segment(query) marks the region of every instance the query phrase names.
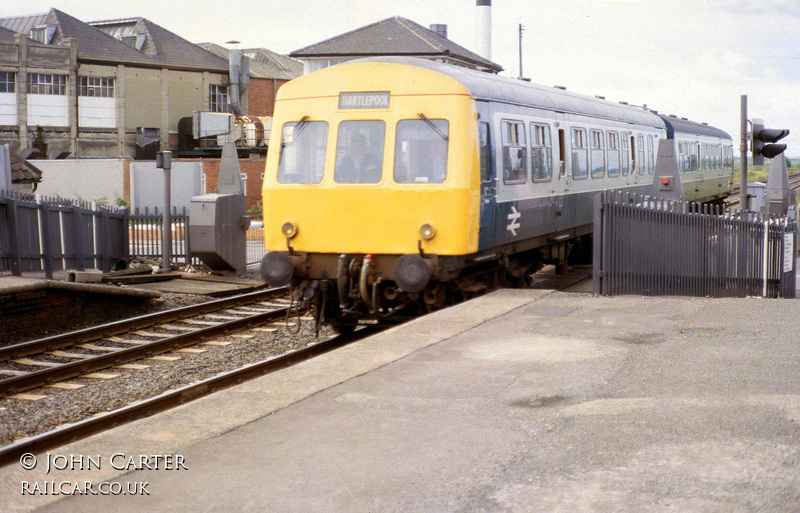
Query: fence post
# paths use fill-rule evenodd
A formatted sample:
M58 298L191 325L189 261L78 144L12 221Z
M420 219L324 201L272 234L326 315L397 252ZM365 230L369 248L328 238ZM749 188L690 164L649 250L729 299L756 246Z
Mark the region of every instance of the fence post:
M109 214L107 210L101 207L99 210L99 225L96 231L96 248L101 252L100 259L101 270L105 273L111 272L110 266L111 242L112 239L110 229Z
M17 201L9 195L6 200L7 208L9 243L9 247L10 253L9 258L12 275L17 276L21 276L21 263L18 232L17 209Z
M73 252L75 261L74 265L76 270L85 271L83 246L84 236L81 217L82 217L80 206L74 205L71 209L72 222L71 222L73 233Z
M49 280L53 280L53 268L52 261L53 257L51 245L49 224L49 206L43 202L39 202L38 206L39 214L40 237L41 243L43 269L45 273L45 278Z
M602 285L604 261L603 260L603 249L604 245L603 240L605 234L603 230L603 202L605 198L605 193L601 192L594 197L594 212L593 257L593 294L602 294Z
M184 243L185 261L187 266L190 266L192 262L191 261L190 242L189 237L190 230L189 229L189 215L186 211L186 207L184 205L183 210L183 225Z

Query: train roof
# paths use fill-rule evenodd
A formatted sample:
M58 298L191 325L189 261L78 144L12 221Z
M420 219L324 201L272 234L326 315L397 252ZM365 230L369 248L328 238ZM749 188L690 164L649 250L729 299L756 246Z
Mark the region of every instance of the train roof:
M344 64L360 62L381 62L401 64L423 68L451 77L463 84L477 101L493 101L519 105L535 106L558 112L586 115L668 130L670 138L675 132L715 136L730 139L729 135L723 131L707 125L687 121L669 116L660 116L653 112L640 107L616 103L599 98L580 94L553 87L549 87L520 80L424 59L409 57L375 57L351 61Z
M702 123L693 122L686 119L670 115L659 115L665 123L669 138L673 138L675 133L686 133L703 135L722 138L731 139L730 135L724 131L715 127Z

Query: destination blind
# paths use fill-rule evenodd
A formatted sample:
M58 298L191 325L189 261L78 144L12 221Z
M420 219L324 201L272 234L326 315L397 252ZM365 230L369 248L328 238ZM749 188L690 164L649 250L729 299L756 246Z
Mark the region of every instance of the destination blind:
M342 92L339 96L339 109L388 109L390 106L390 92Z

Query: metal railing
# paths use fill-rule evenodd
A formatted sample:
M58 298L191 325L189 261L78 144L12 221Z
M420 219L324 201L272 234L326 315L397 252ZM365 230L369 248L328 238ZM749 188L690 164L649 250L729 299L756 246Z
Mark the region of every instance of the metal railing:
M98 269L108 273L121 261L135 256L161 260L162 254L163 213L147 210L130 213L125 209L112 208L84 201L0 191L0 272L8 272L16 276L32 272L44 272L46 279L52 279L54 271ZM172 216L172 240L171 261L172 265L199 264L200 260L191 256L189 237L189 215L187 211L174 209ZM265 255L263 229L256 223L247 233L246 248L247 264L259 263Z
M163 254L162 247L163 213L156 209L152 212L147 208L143 212L138 210L127 216L128 224L130 255L157 259L161 259ZM189 214L185 207L180 211L174 208L171 215L172 227L171 262L178 265L189 263L196 265L201 263L199 259L191 256L189 237ZM248 229L246 237L246 264L252 264L259 263L265 254L263 233L263 229L259 224L255 224Z
M594 292L605 295L624 294L736 297L754 296L795 298L795 273L796 223L786 219L748 212L728 211L722 207L664 200L617 191L604 191L595 197L594 244Z
M125 214L123 210L102 206L78 200L69 200L0 190L0 270L18 276L25 272L43 272L48 279L52 278L54 270L72 269L76 270L97 269L107 272L114 268L118 261L127 256L127 240L125 230Z
M162 259L163 255L162 246L163 224L163 212L159 212L157 208L152 211L146 207L143 212L137 209L126 217L127 221L129 244L129 252L130 256L158 259ZM200 260L191 258L190 250L188 225L189 221L189 215L185 207L180 211L173 207L171 218L172 235L171 239L170 258L172 264L185 264L189 263L198 264Z

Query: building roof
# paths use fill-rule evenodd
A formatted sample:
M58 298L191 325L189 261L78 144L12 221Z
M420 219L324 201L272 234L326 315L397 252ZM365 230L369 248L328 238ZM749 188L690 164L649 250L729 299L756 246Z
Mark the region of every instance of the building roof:
M35 183L41 182L42 178L42 174L41 170L26 160L22 159L19 155L12 151L10 151L11 162L12 180L12 184Z
M86 61L126 64L157 67L167 67L175 69L198 69L218 71L228 71L227 61L143 18L137 18L122 20L113 20L91 24L85 23L57 9L51 9L49 13L22 17L0 18L0 26L15 32L28 35L33 27L50 26L54 28L49 45L62 45L65 38L74 38L77 42L79 60ZM139 49L122 42L121 37L125 30L134 31L145 35L147 43ZM104 26L111 26L109 30L102 30Z
M300 58L346 57L388 56L393 55L399 56L440 57L452 62L487 71L500 72L503 68L499 65L488 60L412 21L401 17L392 17L295 51L289 57Z
M286 56L281 55L264 48L240 49L241 54L250 58L250 77L259 78L286 80L290 80L298 77L303 74L303 65L301 62ZM229 59L230 50L214 43L201 43L200 46L220 57L225 59Z
M0 41L14 41L15 39L15 32L12 31L1 26L0 27Z
M93 26L105 32L104 27L112 27L110 31L115 37L118 33L120 38L128 32L133 32L137 35L147 35L142 50L153 62L170 67L184 67L221 70L227 71L229 66L227 60L222 58L162 27L145 18L138 17L124 20L111 20L89 23Z

